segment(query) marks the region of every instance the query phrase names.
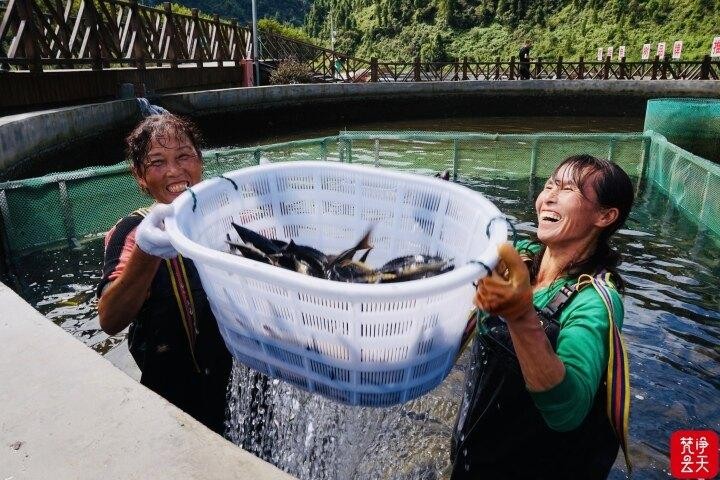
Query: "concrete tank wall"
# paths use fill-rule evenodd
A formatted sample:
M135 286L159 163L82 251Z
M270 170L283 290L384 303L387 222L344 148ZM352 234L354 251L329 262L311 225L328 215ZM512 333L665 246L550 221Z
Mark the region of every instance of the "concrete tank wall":
M217 127L241 129L262 117L271 124L279 123L305 125L324 119L341 118L347 121L438 116L465 115L564 115L643 116L648 98L677 97L707 98L720 96L720 81L693 81L533 80L529 81L491 81L296 85L225 89L162 95L151 100L178 114L212 118L204 129L211 130ZM23 114L0 118L0 179L3 172L42 154L67 148L69 143L140 119L135 100L123 100Z
M292 478L273 466L260 460L211 431L184 412L130 378L110 363L37 312L7 287L0 282L0 446L0 479L176 479L281 480Z

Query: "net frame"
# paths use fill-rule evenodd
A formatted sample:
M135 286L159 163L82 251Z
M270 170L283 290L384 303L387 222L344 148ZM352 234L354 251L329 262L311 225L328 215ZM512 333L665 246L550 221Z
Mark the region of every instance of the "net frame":
M644 182L652 182L666 192L674 204L694 222L720 237L720 166L680 148L656 132L634 133L572 133L552 132L521 134L495 134L468 132L383 131L344 131L336 135L251 147L204 150L204 178L211 178L242 167L279 161L310 160L354 163L432 174L448 169L452 178L513 179L547 177L562 159L572 154L587 153L609 159L621 165L635 181L637 189ZM28 179L0 183L0 215L4 251L10 255L22 255L50 247L77 246L108 231L118 219L137 208L151 205L152 199L142 194L129 172L129 164L125 162L113 166L89 168Z

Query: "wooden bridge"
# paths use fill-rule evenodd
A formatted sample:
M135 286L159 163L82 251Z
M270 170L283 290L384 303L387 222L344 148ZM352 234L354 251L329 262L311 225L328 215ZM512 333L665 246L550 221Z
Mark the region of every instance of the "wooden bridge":
M252 76L253 55L250 29L237 23L202 14L194 8L190 16L173 12L168 1L158 8L140 5L133 0L0 0L0 112L116 98L121 84L133 84L137 94L186 90L246 86L258 83ZM258 57L265 75L282 61L291 58L305 64L317 82L397 82L495 80L518 80L519 66L515 60L482 62L466 58L451 62L422 62L419 57L402 63L375 59L365 60L271 33L260 33ZM667 58L641 62L611 61L566 61L561 58L551 61L537 60L530 63L531 79L631 79L664 80L679 79L700 80L720 78L720 60L707 57L700 61L671 61ZM142 91L144 85L150 92Z

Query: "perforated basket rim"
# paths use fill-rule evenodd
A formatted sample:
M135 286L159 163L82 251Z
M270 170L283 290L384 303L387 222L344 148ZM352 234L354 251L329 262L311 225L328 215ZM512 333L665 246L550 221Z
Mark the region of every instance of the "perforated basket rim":
M318 169L359 173L385 179L394 177L399 180L415 182L450 191L476 202L483 208L488 209L496 216L504 217L494 204L481 194L461 185L428 176L373 167L314 161L293 161L248 167L226 173L223 178L208 179L192 187L192 192L186 191L172 202L172 214L165 218L165 225L168 236L175 249L184 256L224 271L228 271L322 296L339 295L351 301L394 300L401 298L422 297L449 290L468 284L486 275L488 271L479 263L469 263L444 274L429 278L398 283L371 284L346 283L308 276L200 245L187 237L178 225L177 220L181 215L193 214L192 207L195 201L200 202L207 189L228 188L230 179L237 183L242 183L244 177L291 168L295 171L305 169L314 176ZM508 239L507 223L498 221L492 223L488 245L477 259L490 268L494 268L498 260L497 247ZM479 221L480 215L474 221Z

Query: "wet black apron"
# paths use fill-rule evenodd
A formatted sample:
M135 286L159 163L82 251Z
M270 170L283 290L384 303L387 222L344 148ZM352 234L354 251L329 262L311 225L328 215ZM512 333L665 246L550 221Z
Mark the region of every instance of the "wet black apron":
M571 432L557 432L548 427L527 390L505 322L500 317L490 316L481 321L473 344L469 369L466 375L465 390L452 440L451 454L453 462L452 479L513 479L602 479L606 478L618 453L619 442L606 411L606 388L599 388L590 411L581 425ZM570 301L576 292L575 285L565 285L538 315L543 323L547 337L555 351L560 327L557 321L562 310Z

